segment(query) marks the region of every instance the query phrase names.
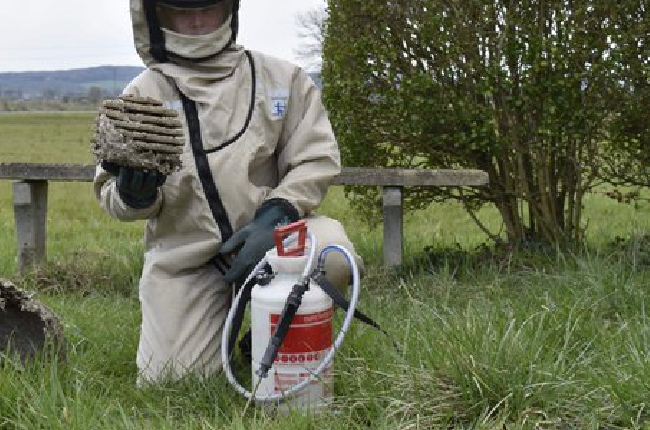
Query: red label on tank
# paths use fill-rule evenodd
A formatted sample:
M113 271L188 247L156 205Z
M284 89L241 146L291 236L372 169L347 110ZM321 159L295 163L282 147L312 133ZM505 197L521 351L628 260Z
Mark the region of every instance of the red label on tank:
M316 361L321 358L321 354L314 354L323 351L329 348L332 344L332 324L333 308L324 311L311 314L304 314L295 316L279 351L278 358L276 361L285 359L288 361L282 364L298 365ZM271 326L270 328L271 336L274 332L280 317L280 314L270 314L270 320Z

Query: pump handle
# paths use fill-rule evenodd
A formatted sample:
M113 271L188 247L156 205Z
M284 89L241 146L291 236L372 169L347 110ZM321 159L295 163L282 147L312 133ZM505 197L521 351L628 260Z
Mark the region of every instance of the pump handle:
M305 248L307 232L306 220L299 220L299 221L283 226L277 227L274 231L274 238L277 251L277 255L281 257L286 256L303 256L305 252ZM287 248L286 249L283 242L289 235L298 232L298 240L294 246Z

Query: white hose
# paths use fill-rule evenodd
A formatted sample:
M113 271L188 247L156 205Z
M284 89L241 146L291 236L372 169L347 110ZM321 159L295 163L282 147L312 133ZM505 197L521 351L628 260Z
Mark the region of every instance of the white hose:
M348 310L338 335L322 362L310 376L283 393L262 395L250 392L237 381L231 369L228 354L229 347L228 343L235 309L241 298L243 287L239 292L227 316L222 334L221 356L224 369L227 378L231 385L241 394L248 399L252 399L258 402L277 402L290 397L304 388L314 380L330 365L336 352L342 344L345 336L352 322L359 296L360 285L360 278L359 271L354 258L348 250L338 245L329 245L323 249L319 255L319 261L323 260L330 252L339 252L344 256L351 270L353 279L351 296ZM308 277L316 251L316 240L312 233L308 233L311 244L310 254L302 277ZM268 262L265 256L255 267L245 282L247 282Z

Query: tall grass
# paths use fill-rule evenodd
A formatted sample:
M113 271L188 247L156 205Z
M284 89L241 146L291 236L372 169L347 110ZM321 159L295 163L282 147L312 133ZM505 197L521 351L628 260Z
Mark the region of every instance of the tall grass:
M136 285L142 259L142 223L121 223L111 220L97 208L90 184L51 183L48 219L48 264L22 278L15 275L15 242L10 183L0 181L0 277L8 277L24 288L31 289L63 318L68 345L67 361L43 358L25 365L6 359L0 365L0 429L322 429L483 429L650 428L650 343L647 311L649 294L646 209L619 205L597 194L586 201L591 245L577 255L535 252L513 256L494 254L482 245L487 239L456 204L437 205L406 217L406 264L398 272L381 268L381 228L372 231L349 208L339 188L332 189L320 212L341 220L367 265L361 307L388 329L390 338L357 323L336 359L336 404L323 415L274 415L255 408L244 413L245 403L220 375L204 381L190 380L144 389L135 389L135 359L139 321ZM0 115L0 161L92 162L88 149L92 114L41 115ZM499 217L488 207L478 215L496 229Z

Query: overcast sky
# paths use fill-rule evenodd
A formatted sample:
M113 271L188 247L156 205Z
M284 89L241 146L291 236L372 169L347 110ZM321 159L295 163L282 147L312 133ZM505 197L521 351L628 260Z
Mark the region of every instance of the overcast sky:
M143 65L134 50L129 11L129 0L0 0L0 71L60 70L105 65ZM297 35L296 14L325 5L323 0L241 0L239 43L250 49L262 51L300 64L295 57L295 50L301 43Z

